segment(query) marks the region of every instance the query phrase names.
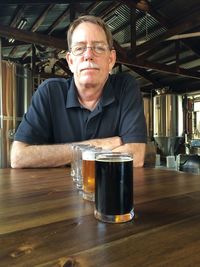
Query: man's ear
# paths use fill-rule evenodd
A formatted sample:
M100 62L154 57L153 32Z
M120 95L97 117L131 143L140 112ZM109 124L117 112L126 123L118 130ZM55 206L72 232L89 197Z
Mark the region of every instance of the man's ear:
M66 60L71 71L73 74L73 60L70 53L68 51L66 55Z
M114 65L115 65L116 59L116 50L112 49L114 50L111 50L109 60L109 71L111 72Z

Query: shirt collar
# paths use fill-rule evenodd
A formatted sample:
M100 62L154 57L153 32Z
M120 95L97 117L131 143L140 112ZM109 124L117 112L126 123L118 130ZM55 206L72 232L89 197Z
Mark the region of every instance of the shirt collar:
M102 107L106 106L112 103L116 100L114 89L111 82L111 79L110 74L104 86L103 93L99 103ZM81 105L78 100L76 91L77 91L74 80L74 78L72 78L70 84L68 92L66 104L66 108L79 107L81 107Z

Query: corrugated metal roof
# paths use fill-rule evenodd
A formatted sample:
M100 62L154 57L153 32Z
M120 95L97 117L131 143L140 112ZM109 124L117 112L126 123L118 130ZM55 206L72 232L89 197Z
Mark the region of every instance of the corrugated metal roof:
M180 90L180 80L185 80L185 77L197 86L199 80L200 89L199 69L200 61L200 48L199 43L200 37L191 38L187 37L178 41L174 40L167 41L168 37L172 37L180 34L200 32L200 22L199 20L200 4L199 0L178 0L170 1L156 0L146 1L150 3L148 11L142 10L142 0L140 6L136 4L141 1L84 1L80 2L66 1L60 4L55 1L36 3L31 3L21 0L19 4L0 4L0 31L2 26L9 26L16 27L21 19L28 20L23 29L31 32L34 26L34 31L43 35L47 39L49 35L65 41L66 37L66 30L70 23L70 17L86 14L91 14L103 17L113 33L114 39L120 44L123 51L124 51L122 61L127 62L129 67L121 66L122 71L128 71L135 76L138 81L142 85L141 90L146 90L144 86L152 84L152 89L160 84L164 86L167 81L172 88ZM22 64L29 64L31 52L31 43L24 42L16 36L14 43L9 42L9 37L2 37L2 58L16 61ZM52 51L60 52L60 49L46 47L41 40L36 39L37 46L36 53L39 60L47 59L53 55ZM134 27L136 27L136 40L137 46L136 51L130 51L131 30L132 32ZM177 67L176 58L179 58L179 68L192 69L193 73L177 73L175 66ZM136 16L136 25L131 25L131 13L135 10ZM129 57L130 52L136 52L137 62L135 62L133 56ZM57 19L59 19L59 23L49 32ZM56 59L60 60L58 54ZM65 12L65 16L60 16ZM42 48L40 52L39 45ZM37 64L42 65L39 61ZM66 65L65 70L69 67ZM56 70L60 71L57 66ZM173 72L176 72L175 76Z

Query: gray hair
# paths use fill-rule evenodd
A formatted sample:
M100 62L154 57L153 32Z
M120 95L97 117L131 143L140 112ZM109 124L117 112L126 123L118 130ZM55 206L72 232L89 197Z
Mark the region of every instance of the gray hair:
M67 35L68 49L72 48L71 47L72 41L72 36L74 31L77 26L84 22L89 22L98 25L104 30L106 37L108 45L110 49L113 49L113 37L111 32L109 28L103 20L99 17L94 16L90 15L84 15L79 17L71 23L71 24L68 31Z

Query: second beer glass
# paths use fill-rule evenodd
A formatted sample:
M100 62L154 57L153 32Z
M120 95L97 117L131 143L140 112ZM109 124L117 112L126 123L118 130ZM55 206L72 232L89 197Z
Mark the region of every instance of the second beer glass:
M94 148L89 148L83 151L82 156L82 167L83 185L83 198L87 200L94 201L95 182L95 155L102 150L101 148L93 147Z
M134 214L133 203L133 159L132 155L128 153L123 153L113 152L111 153L104 153L96 155L95 168L95 213L95 217L100 220L106 222L117 223L129 221L133 218Z

